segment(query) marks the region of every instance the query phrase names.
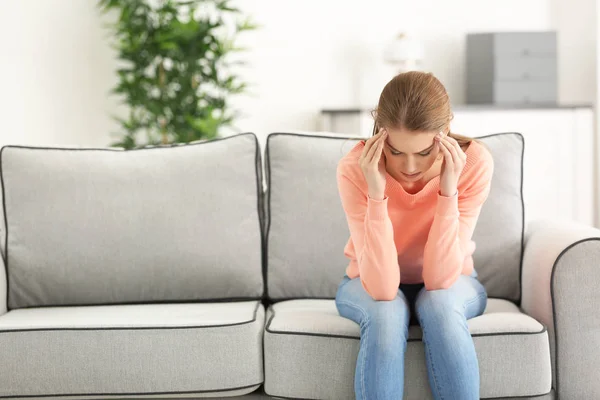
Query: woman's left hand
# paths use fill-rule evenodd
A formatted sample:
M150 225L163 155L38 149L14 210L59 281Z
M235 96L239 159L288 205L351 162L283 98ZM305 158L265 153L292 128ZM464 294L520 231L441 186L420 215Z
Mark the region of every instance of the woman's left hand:
M456 140L440 132L435 138L439 149L442 153L444 158L441 169L440 186L440 195L447 197L453 197L457 192L458 181L466 162L466 155Z

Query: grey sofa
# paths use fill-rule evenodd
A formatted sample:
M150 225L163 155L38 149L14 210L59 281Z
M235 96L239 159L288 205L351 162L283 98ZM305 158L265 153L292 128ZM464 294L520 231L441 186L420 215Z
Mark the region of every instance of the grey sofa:
M200 143L126 151L114 149L70 149L5 146L0 153L3 215L1 245L3 266L0 270L0 398L240 398L352 399L354 370L359 344L359 326L338 315L333 299L347 263L342 250L350 235L337 193L335 173L338 160L360 139L330 135L275 133L268 136L264 154L255 135L248 133ZM600 294L600 230L568 223L538 221L525 227L522 194L523 137L516 132L480 137L495 157L495 171L491 192L476 229L475 265L490 297L485 314L468 321L481 366L481 398L600 399ZM412 326L406 358L405 399L430 399L419 327Z

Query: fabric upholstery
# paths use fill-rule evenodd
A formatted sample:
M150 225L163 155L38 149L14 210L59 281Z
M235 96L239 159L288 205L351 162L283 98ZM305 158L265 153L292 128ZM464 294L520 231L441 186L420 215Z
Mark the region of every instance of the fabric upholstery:
M7 286L6 273L5 264L2 256L0 256L0 316L7 312Z
M135 150L31 148L7 146L0 152L0 163L7 232L8 308L13 309L22 307L236 299L258 299L263 295L260 178L260 155L255 134L241 134L227 138L193 144Z
M474 264L479 275L479 279L486 288L490 297L507 299L513 301L520 301L520 280L524 233L524 209L522 188L524 140L522 135L518 133L505 133L485 136L479 138L489 149L494 159L494 172L490 193L487 200L484 204L473 235L477 248L474 254Z
M227 400L256 400L279 399L283 399L283 397L275 397L266 395L262 387L249 394L243 396L227 397ZM555 400L555 396L554 391L552 391L546 395L538 396L511 397L494 398L493 400L550 400Z
M339 315L333 300L286 300L273 305L267 310L265 340L265 393L274 396L328 399L353 399L353 380L359 346L360 330L358 324ZM549 347L546 327L518 310L490 312L495 309L509 310L513 306L500 304L509 302L501 299L489 299L489 305L483 315L467 321L474 340L480 366L482 398L543 395L551 392L551 377ZM405 363L405 381L411 384L405 386L405 399L431 399L428 382L420 327L411 325Z
M264 308L259 301L217 303L90 306L84 307L53 307L12 310L0 318L0 398L7 396L27 396L90 395L99 396L160 395L168 397L192 394L196 397L211 397L221 393L250 393L263 382L262 342L264 325Z
M597 285L600 280L600 271L596 260L600 259L600 230L573 222L538 220L528 225L523 267L523 300L521 305L524 311L548 327L553 369L554 386L560 398L600 398L600 383L592 371L600 371L600 315L598 311L600 296Z
M343 253L343 248L349 234L344 215L336 188L335 173L337 161L356 142L335 137L322 137L299 134L270 134L267 139L266 152L267 203L269 222L267 226L267 292L270 299L277 299L297 297L333 297L347 263Z
M361 139L306 134L276 133L268 136L265 160L268 189L267 203L269 220L267 227L267 296L273 300L300 298L333 298L349 261L342 252L350 234L337 189L335 173L338 161ZM520 274L523 234L522 172L523 137L516 133L504 133L479 138L493 155L495 164L490 195L484 205L473 236L477 246L474 256L475 267L490 296L518 301L520 296Z

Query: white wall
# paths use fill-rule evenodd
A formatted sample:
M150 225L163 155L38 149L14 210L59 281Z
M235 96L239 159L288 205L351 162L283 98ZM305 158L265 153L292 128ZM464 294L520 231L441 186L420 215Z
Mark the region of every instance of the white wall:
M313 130L318 127L319 109L328 108L374 105L381 89L393 72L381 62L381 53L388 40L402 30L409 29L423 39L426 52L426 69L433 71L446 85L455 104L464 102L464 35L468 32L517 30L545 30L557 27L566 31L561 47L570 60L561 62L561 91L567 101L586 101L595 96L593 86L584 83L595 79L595 66L585 50L595 43L595 27L587 13L591 0L576 0L577 10L569 15L571 0L541 0L492 2L473 0L440 1L376 0L354 4L340 0L307 0L300 2L269 0L238 1L263 27L258 31L246 33L241 42L252 49L246 54L249 67L245 69L245 77L253 92L235 99L234 105L246 114L237 124L240 130L256 132L262 143L267 132L292 130ZM95 0L2 0L0 4L0 36L4 56L0 66L0 144L15 143L49 145L104 145L110 143L109 133L118 127L107 114L117 111L116 98L108 96L108 90L116 83L114 53L108 46Z
M109 132L117 127L107 114L116 110L116 100L107 96L108 91L116 81L112 69L115 64L113 53L105 43L99 15L92 0L85 1L57 0L2 0L0 4L0 40L2 51L0 66L0 144L69 145L106 145L110 139Z
M465 34L469 32L519 30L523 31L551 29L549 1L541 0L492 2L472 0L457 0L450 2L437 0L401 1L378 0L356 3L340 0L291 2L270 0L243 3L246 10L265 26L261 31L252 33L244 42L255 49L248 59L254 68L247 75L249 81L257 85L256 95L237 102L248 115L240 125L245 129L261 133L285 130L312 130L318 126L318 111L322 108L352 107L358 105L371 107L375 105L380 92L393 72L382 63L382 51L387 42L404 29L410 29L424 41L426 56L426 69L435 73L447 87L454 103L463 103L465 98L464 55Z
M596 0L551 0L550 4L551 16L551 26L558 31L558 66L559 80L558 85L560 101L564 103L594 103L596 99L595 89L597 80L596 69L596 57L597 33Z

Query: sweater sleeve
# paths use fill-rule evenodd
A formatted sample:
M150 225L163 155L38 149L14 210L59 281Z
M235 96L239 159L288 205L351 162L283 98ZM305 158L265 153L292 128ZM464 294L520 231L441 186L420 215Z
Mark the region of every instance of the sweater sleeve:
M388 197L386 196L381 200L374 199L360 190L358 186L338 170L337 179L339 192L343 208L345 212L354 249L362 285L366 292L375 300L393 300L397 294L400 280L400 274L392 224L388 214Z
M458 278L462 272L465 261L473 254L474 244L471 240L481 209L489 193L493 168L493 161L489 157L484 163L472 166L473 175L470 184L462 191L451 197L445 197L438 193L437 205L432 225L425 246L423 264L423 280L427 290L445 289L451 286Z

